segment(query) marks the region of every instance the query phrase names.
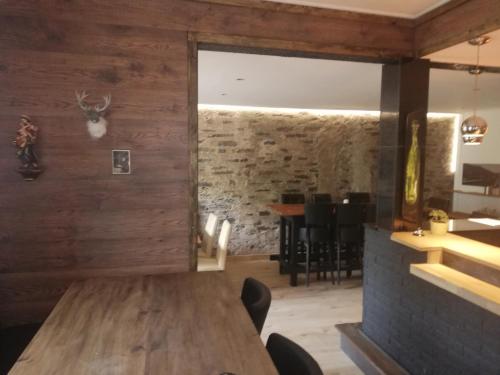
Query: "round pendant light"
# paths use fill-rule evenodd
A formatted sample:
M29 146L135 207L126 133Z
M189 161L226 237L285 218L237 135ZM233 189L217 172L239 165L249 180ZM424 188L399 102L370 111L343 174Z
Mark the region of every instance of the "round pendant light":
M482 118L478 116L473 115L465 119L461 125L461 129L462 137L464 144L473 145L477 145L481 144L486 133L488 128L487 122Z
M476 67L469 70L469 74L474 75L474 86L473 111L473 115L464 120L461 126L462 139L465 145L477 145L481 144L488 129L488 124L484 119L476 115L478 103L478 99L479 85L478 87L479 75L483 72L479 64L479 51L481 46L491 41L491 37L483 36L468 41L470 45L477 47Z

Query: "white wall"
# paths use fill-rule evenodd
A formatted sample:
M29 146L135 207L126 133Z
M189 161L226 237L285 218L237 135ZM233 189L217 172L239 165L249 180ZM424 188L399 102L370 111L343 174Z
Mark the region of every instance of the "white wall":
M497 108L483 109L478 110L477 115L483 117L487 122L489 126L488 131L482 144L480 145L464 145L460 137L458 141L457 158L457 167L455 175L454 189L457 190L482 193L485 190L481 187L467 186L462 185L462 167L464 163L489 164L500 164L500 107ZM470 212L484 208L495 209L500 213L500 197L480 197L482 196L454 193L453 211ZM464 118L470 116L470 113L463 113Z

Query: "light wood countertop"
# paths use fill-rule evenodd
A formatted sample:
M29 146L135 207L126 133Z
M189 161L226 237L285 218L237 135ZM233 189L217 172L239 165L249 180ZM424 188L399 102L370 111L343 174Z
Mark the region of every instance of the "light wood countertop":
M450 233L443 235L433 235L425 230L425 236L421 237L415 236L410 232L395 232L390 236L393 241L415 250L428 253L427 263L421 264L411 264L410 273L445 290L500 316L500 288L481 279L442 264L443 253L450 253L470 261L487 267L496 273L500 272L500 248Z
M410 273L454 294L495 314L500 315L500 288L441 264L412 264L410 267Z
M410 232L396 232L391 235L391 240L418 251L427 252L439 250L449 252L486 266L500 270L500 248L477 241L465 238L461 236L449 233L442 235L433 235L429 232L425 230L425 237L419 237L415 236Z

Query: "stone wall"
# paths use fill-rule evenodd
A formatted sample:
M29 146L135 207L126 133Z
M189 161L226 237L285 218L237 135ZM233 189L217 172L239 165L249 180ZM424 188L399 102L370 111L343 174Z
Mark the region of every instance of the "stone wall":
M452 200L452 196L454 176L450 169L453 149L454 119L447 117L431 117L428 122L425 157L424 194L424 201L431 197L435 197Z
M222 220L228 218L233 224L233 232L230 240L229 251L234 254L274 253L278 248L278 217L272 213L267 204L279 201L280 194L289 192L314 193L330 193L334 199L344 197L348 191L376 191L378 131L379 117L372 115L353 115L319 114L312 112L291 113L265 110L259 111L242 111L205 109L199 111L199 203L201 224L205 223L208 213L213 212ZM445 191L451 190L453 177L449 172L450 139L453 132L453 123L449 118L430 121L429 132L433 152L440 155L426 159L431 177L427 179L426 196L445 196Z

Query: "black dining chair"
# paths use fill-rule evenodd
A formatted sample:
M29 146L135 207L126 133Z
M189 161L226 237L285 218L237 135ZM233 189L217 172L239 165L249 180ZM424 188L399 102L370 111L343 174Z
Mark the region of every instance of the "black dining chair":
M332 198L330 194L326 193L314 193L316 194L312 194L312 202L315 203L332 203Z
M343 204L336 207L336 227L335 232L336 236L337 258L337 274L338 282L340 283L341 270L346 270L348 278L350 277L353 269L362 268L362 255L364 239L364 230L363 223L365 219L363 210L365 205L355 204Z
M332 281L334 281L333 274L334 270L333 261L333 231L334 220L333 212L334 206L330 204L318 203L307 203L304 208L305 214L305 227L301 228L299 234L300 241L305 244L306 260L305 258L306 278L306 286L309 286L310 266L312 261L316 261L317 266L318 279L323 268L326 276L326 268L329 264L332 276Z
M285 194L281 194L281 203L286 204L304 204L305 202L305 194L287 193Z
M269 337L266 346L267 351L270 355L273 362L278 371L279 375L323 375L323 372L316 361L307 351L297 344L289 339L277 333L272 333Z
M242 290L241 297L242 301L252 320L259 334L261 333L264 325L271 302L271 293L269 289L266 285L255 279L251 278L246 278Z
M28 345L41 326L41 323L35 323L33 324L29 324L10 327L0 329L0 375L3 375L8 373L24 350Z
M370 193L366 192L348 192L347 195L347 200L348 198L350 204L366 204L370 203Z

